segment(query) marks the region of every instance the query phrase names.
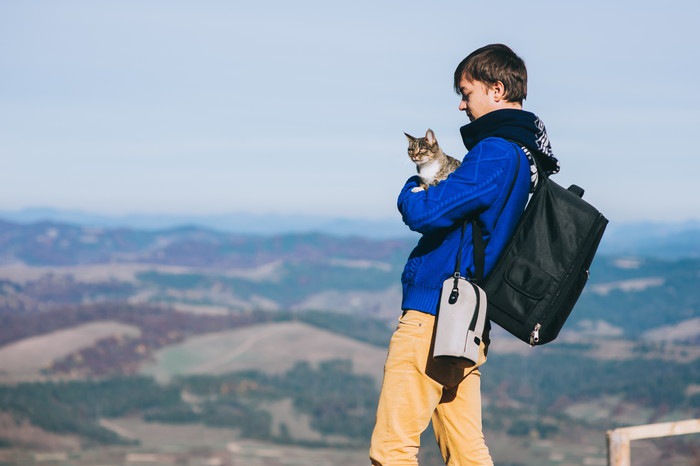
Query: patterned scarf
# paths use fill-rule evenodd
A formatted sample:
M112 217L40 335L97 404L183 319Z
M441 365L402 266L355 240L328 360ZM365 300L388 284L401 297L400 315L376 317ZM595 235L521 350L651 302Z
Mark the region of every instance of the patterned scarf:
M480 141L489 137L500 137L521 144L530 162L532 189L536 183L537 177L537 166L547 177L560 171L558 159L554 157L545 127L541 120L534 114L523 110L515 109L503 109L490 112L464 126L460 130L466 148L470 150Z

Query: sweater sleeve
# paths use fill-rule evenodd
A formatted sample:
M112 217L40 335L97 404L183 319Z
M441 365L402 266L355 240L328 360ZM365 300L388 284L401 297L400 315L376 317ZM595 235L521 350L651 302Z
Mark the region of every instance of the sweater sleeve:
M399 195L397 204L404 222L410 229L424 234L444 228L450 228L463 222L465 218L486 208L492 204L498 195L504 172L508 165L503 157L496 156L505 152L494 146L498 143L485 140L472 149L461 164L448 178L437 185L415 192L411 190L419 185L419 178L414 176L407 181Z

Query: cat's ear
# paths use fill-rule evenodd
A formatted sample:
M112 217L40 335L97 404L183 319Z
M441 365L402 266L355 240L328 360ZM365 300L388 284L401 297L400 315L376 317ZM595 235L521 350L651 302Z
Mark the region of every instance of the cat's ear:
M427 143L431 146L435 145L436 143L436 139L434 133L431 129L428 129L425 137Z
M417 138L414 137L405 132L404 133L406 137L407 137L410 142L414 142Z

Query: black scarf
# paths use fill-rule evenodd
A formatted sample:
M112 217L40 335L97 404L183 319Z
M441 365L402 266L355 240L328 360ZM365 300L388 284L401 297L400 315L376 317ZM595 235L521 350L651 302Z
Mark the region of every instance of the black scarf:
M548 176L559 171L559 162L553 155L549 139L544 125L538 117L532 113L518 109L501 109L486 114L459 129L466 147L469 151L480 141L489 137L499 137L519 143L527 149L535 157L540 170Z

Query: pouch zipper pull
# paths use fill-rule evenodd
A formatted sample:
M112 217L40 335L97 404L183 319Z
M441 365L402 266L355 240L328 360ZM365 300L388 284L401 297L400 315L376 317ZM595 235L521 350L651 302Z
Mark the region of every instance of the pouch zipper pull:
M531 346L535 346L535 344L539 342L539 331L541 328L541 324L537 323L534 328L530 335L530 344Z
M458 286L459 282L460 274L459 272L455 272L453 276L454 276L454 281L453 288L449 297L448 302L451 306L457 302L459 295L459 291Z

